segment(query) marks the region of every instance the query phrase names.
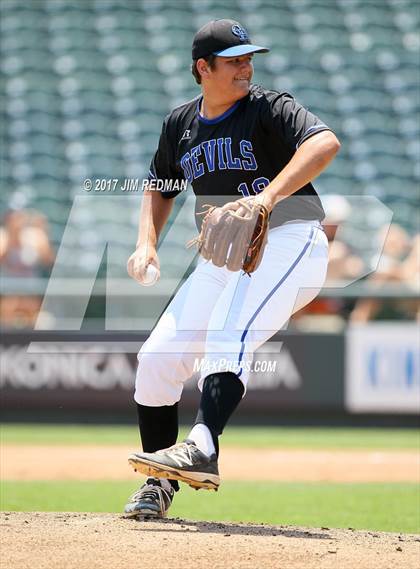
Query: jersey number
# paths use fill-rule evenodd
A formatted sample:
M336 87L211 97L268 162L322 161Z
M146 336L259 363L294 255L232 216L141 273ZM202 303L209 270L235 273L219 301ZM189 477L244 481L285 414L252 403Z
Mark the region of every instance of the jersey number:
M254 194L258 194L270 183L268 179L264 177L260 177L255 179L252 183L251 187ZM238 187L238 191L242 193L245 198L251 195L251 193L246 182L242 182Z

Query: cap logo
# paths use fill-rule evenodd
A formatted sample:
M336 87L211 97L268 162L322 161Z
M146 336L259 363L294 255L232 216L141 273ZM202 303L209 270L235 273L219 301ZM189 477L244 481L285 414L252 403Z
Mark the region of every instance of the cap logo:
M249 39L248 33L247 33L245 29L240 26L236 24L232 26L231 30L234 35L238 37L242 41L248 41Z

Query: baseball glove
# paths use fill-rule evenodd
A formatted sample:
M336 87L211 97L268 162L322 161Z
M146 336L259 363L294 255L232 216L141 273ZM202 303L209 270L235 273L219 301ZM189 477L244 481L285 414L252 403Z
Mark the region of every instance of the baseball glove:
M219 267L225 266L232 271L242 270L249 275L257 269L261 261L267 240L269 213L268 209L263 205L255 202L253 197L240 199L222 207L217 207L210 205L203 205L207 209L197 215L205 215L199 236L189 242L187 246L197 245L200 253L204 258Z

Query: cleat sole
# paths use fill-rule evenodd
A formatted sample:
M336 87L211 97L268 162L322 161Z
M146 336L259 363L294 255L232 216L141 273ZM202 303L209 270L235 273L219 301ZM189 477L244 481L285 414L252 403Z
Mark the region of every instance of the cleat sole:
M142 512L124 513L122 517L126 519L136 519L140 520L157 519L164 519L166 516L166 512L163 514L159 514L155 512L149 512L145 511L147 512Z
M203 473L196 473L184 472L173 468L167 467L163 469L161 465L145 460L140 462L138 458L133 455L129 457L128 461L135 471L141 472L147 476L170 479L175 479L185 483L197 490L202 489L213 490L217 491L220 484L220 479L218 475Z

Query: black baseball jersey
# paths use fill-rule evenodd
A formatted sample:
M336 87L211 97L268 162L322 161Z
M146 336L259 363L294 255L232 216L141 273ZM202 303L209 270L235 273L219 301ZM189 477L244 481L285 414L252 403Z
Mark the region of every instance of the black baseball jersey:
M175 109L165 118L157 150L152 160L148 180L179 181L186 180L190 183L197 198L197 209L204 203L219 204L259 193L288 163L299 146L311 136L324 130L330 130L319 118L300 105L290 94L267 90L253 84L247 96L239 100L223 114L214 119L207 119L199 114L201 95ZM309 183L274 207L270 221L271 228L293 219L323 219L325 214L314 187ZM174 198L180 191L161 191L164 198Z

